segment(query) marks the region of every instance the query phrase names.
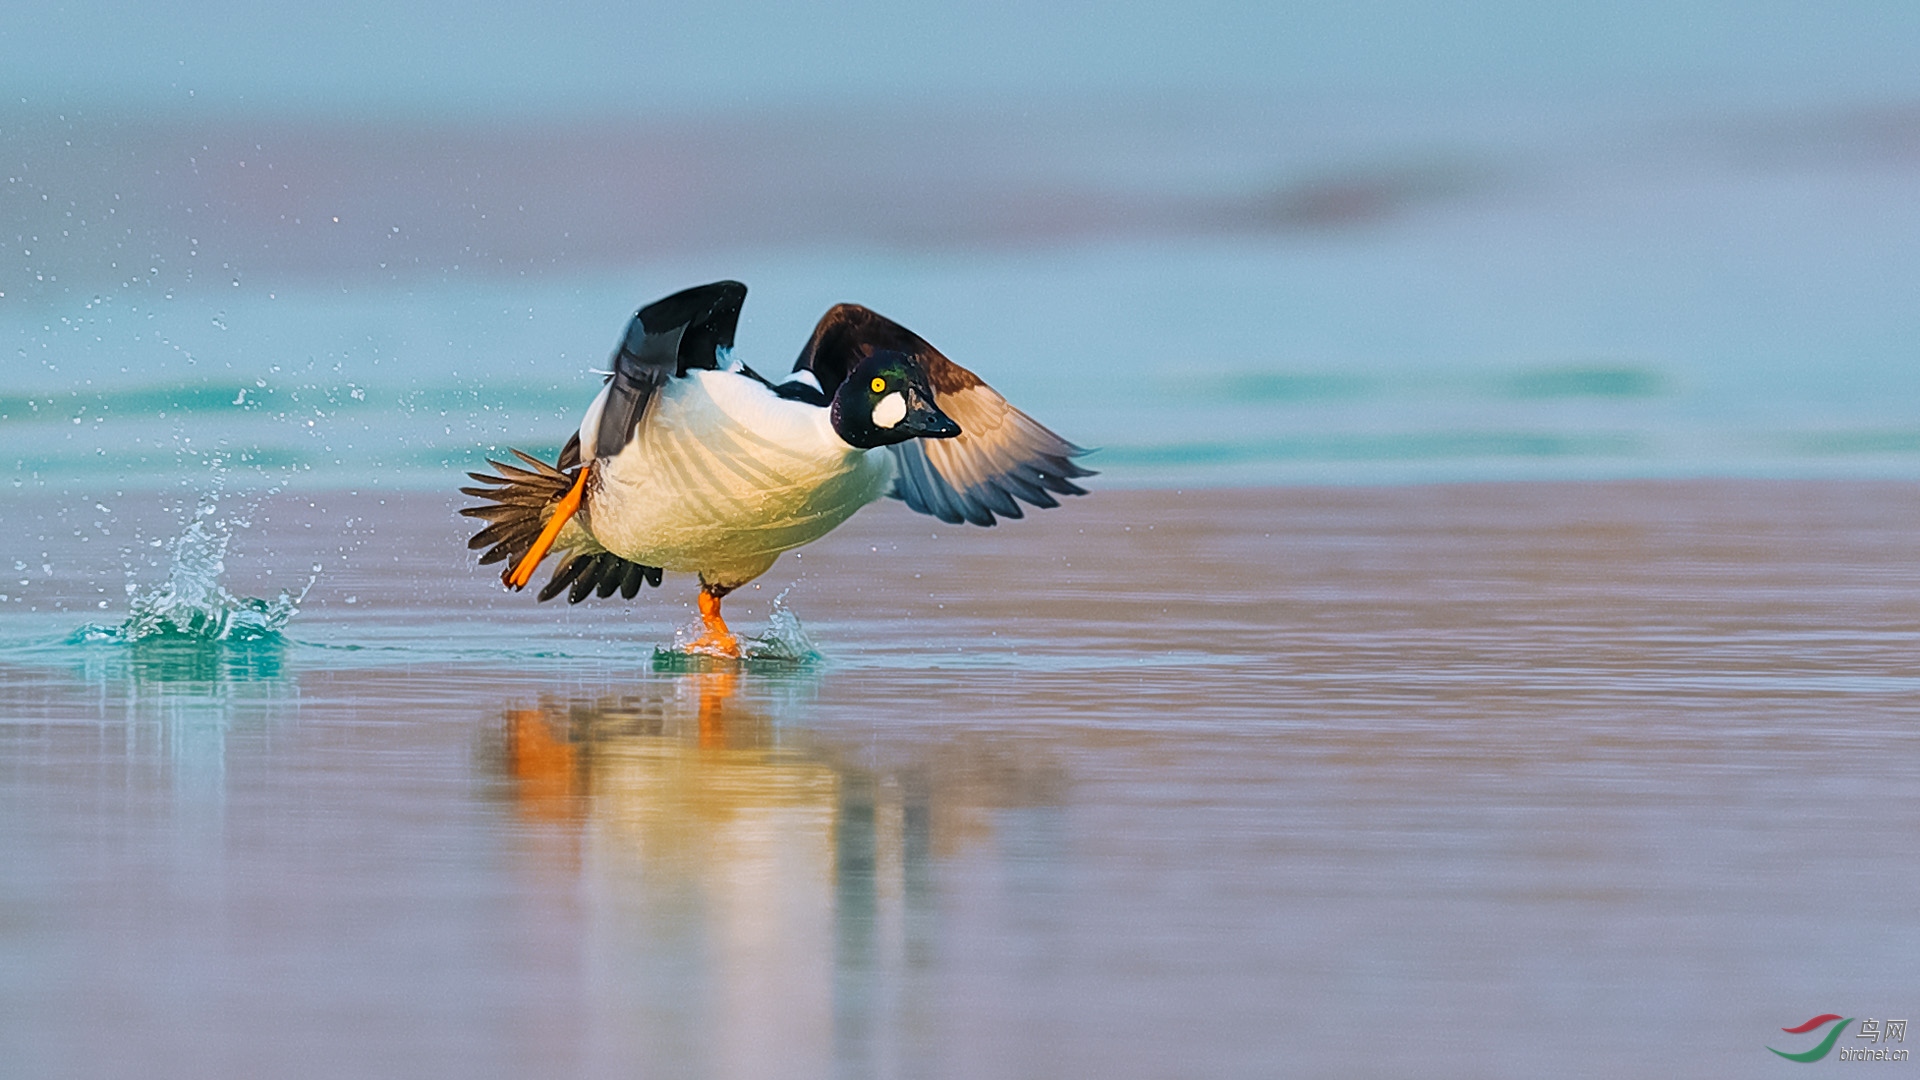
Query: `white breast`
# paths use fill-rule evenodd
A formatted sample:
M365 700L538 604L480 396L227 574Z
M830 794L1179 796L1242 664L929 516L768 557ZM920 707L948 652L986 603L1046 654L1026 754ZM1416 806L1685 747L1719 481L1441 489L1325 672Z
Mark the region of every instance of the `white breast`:
M738 585L764 572L782 552L817 539L885 492L891 480L891 457L882 450L861 450L848 445L832 430L828 409L780 398L755 380L727 372L694 371L661 387L635 437L614 458L597 462L598 485L588 501L588 527L599 543L625 559L670 570L699 572L716 585Z

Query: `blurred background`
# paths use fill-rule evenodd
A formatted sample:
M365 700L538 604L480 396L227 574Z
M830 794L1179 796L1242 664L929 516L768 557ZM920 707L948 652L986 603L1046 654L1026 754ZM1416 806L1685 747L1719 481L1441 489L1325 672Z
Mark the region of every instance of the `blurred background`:
M1079 443L1114 485L1385 483L1512 477L1920 476L1920 8L1908 3L1663 2L1426 4L1396 0L1280 4L562 3L127 4L12 3L0 41L0 460L15 487L223 485L436 487L508 444L551 451L565 438L633 307L688 284L734 276L752 286L736 355L764 371L783 371L826 305L858 300L907 324Z
M1920 697L1920 3L1728 1L921 3L75 2L0 2L0 486L0 971L0 1074L44 1076L1267 1076L1272 1074L1493 1076L1754 1075L1807 1015L1907 1016L1915 969ZM638 304L722 276L751 285L735 356L782 373L829 304L857 300L903 322L1093 454L1096 496L1005 529L956 531L899 508L865 513L727 601L729 617L819 662L716 672L662 646L693 616L686 577L622 605L535 605L471 563L453 489L488 456L559 449Z

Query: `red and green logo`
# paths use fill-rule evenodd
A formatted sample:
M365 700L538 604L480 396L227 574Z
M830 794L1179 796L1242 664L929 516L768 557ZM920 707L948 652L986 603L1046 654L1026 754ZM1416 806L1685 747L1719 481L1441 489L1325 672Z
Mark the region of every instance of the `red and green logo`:
M1853 1022L1852 1018L1843 1018L1836 1014L1829 1013L1816 1016L1797 1026L1781 1029L1788 1034L1804 1034L1836 1021L1817 1045L1803 1052L1791 1053L1768 1047L1774 1053L1787 1060L1804 1063L1820 1061L1831 1052L1844 1029Z

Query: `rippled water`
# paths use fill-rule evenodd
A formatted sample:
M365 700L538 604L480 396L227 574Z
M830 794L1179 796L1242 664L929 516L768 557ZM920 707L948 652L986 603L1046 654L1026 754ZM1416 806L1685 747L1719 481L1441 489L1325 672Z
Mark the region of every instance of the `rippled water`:
M871 511L727 603L741 630L764 626L780 589L821 656L810 664L690 665L656 653L693 614L686 580L609 607L535 605L467 564L449 499L386 493L258 500L231 541L222 588L235 597L271 594L324 568L280 633L244 643L68 641L76 625L126 613L118 558L60 543L0 625L8 649L0 674L0 1040L23 1075L1364 1075L1754 1075L1786 1027L1821 1012L1898 1017L1911 1005L1920 792L1911 763L1920 745L1920 494L1910 484L1699 483L1106 493L1001 529L960 532L889 506ZM227 516L126 498L115 505L120 535L154 536ZM26 500L29 539L63 536L59 504ZM133 573L138 596L166 577L158 558Z

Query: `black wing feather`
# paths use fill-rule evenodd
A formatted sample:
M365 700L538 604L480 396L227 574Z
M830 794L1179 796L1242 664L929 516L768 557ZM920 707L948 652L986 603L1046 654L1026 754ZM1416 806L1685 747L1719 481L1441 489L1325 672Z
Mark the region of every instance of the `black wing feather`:
M732 348L736 326L747 289L738 281L722 281L685 290L642 307L632 319L622 342L613 354L606 401L594 432L594 449L596 457L612 457L632 438L655 391L670 378L685 376L690 369L717 369L719 351Z
M549 599L571 584L569 603L579 603L591 596L608 599L617 592L624 598L633 599L643 585L659 586L663 575L662 569L630 562L610 552L603 551L576 557L560 570L542 591L540 600Z
M896 351L924 360L928 355L939 356L937 350L912 331L860 305L842 303L834 306L820 319L793 367L793 372L806 371L812 373L826 399L831 399L849 371L878 349Z
M555 572L549 581L539 592L537 601L544 602L556 596L577 578L594 560L594 555L580 555L567 560L565 564Z
M610 597L621 588L626 575L626 567L631 565L609 552L601 555L596 566L596 574L598 581L596 592L597 597L603 599Z
M633 599L647 579L648 575L648 568L638 564L628 563L619 590L622 597L626 599Z
M568 596L568 603L577 605L592 594L601 564L601 553L586 557L589 559L582 573L574 582Z
M1054 495L1086 494L1070 480L1094 474L1071 461L1086 452L1027 416L967 369L951 361L918 334L858 304L837 304L821 318L793 369L811 372L829 399L854 367L879 350L904 352L925 369L937 406L958 424L962 434L948 439L914 439L888 446L896 464L893 494L915 510L948 522L993 526L997 517L1023 518L1020 501L1045 509L1060 505Z

